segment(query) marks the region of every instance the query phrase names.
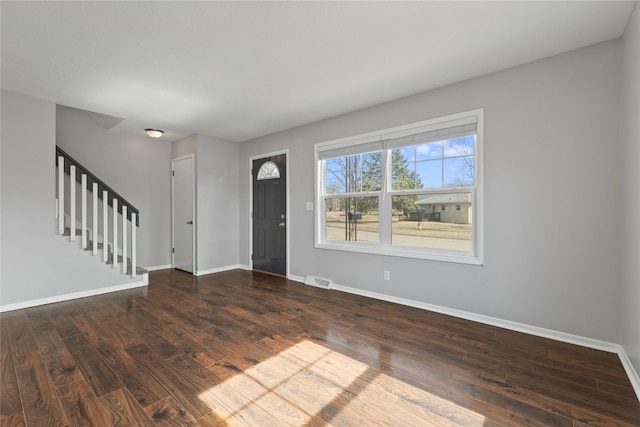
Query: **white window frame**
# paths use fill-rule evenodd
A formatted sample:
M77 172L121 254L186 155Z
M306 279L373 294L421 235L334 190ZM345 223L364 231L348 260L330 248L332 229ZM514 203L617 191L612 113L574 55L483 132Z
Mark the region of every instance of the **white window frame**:
M423 259L477 265L483 265L484 249L484 193L483 189L484 159L483 139L484 131L483 108L470 111L383 130L315 144L314 148L315 188L315 224L314 228L315 248ZM363 144L369 145L379 140L381 149L384 141L393 138L445 129L455 122L468 120L473 118L476 122L475 159L475 177L474 186L427 189L432 193L440 193L461 192L470 193L473 207L472 214L472 249L468 251L415 247L403 247L392 245L391 196L402 194L402 190L392 190L390 180L383 177L382 190L377 191L353 193L325 194L325 180L322 153L332 150L343 150L348 153L350 148ZM380 220L379 242L329 241L325 235L326 230L325 223L326 217L325 198L377 196L380 202L379 215ZM389 158L390 148L382 149L383 168L388 176L391 167Z

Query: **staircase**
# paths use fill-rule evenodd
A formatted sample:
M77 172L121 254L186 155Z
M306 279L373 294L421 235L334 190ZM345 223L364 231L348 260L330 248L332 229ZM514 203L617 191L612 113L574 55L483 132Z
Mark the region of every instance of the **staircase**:
M108 267L119 270L123 275L129 275L132 279L143 275L143 281L147 281L147 270L138 267L136 263L137 247L136 232L139 225L139 211L132 205L63 150L56 146L57 180L57 198L56 215L58 222L58 234L65 236L72 242L80 240L79 249L89 251Z

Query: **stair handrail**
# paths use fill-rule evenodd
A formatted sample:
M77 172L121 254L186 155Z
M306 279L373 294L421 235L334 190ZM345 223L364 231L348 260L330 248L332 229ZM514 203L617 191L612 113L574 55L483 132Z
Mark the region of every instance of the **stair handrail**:
M82 183L81 175L86 174L87 178L87 189L91 191L93 182L98 185L98 197L102 199L102 191L106 191L112 196L107 198L108 206L113 206L113 198L117 198L119 202L117 206L118 213L122 215L122 207L127 206L126 215L128 220L131 221L132 213L136 213L136 226L139 226L139 218L140 220L139 210L130 203L81 164L57 145L56 146L56 164L58 167L58 157L61 156L65 158L64 166L64 170L67 175L71 175L70 166L75 164L76 170L75 179L78 183Z

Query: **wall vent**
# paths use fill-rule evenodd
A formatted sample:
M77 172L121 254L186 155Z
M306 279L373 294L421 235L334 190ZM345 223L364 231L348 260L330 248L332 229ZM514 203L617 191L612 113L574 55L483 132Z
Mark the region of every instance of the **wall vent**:
M326 289L330 289L331 285L331 280L329 279L321 278L313 276L307 275L304 282L307 286L308 285L314 286Z

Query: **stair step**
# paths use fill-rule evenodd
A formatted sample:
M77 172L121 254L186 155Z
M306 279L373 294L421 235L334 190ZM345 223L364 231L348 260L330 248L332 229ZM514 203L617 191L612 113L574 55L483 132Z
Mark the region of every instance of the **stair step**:
M63 235L66 236L70 236L71 234L70 227L66 227ZM76 229L76 231L75 235L77 236L81 236L82 234L82 230L80 229Z
M90 251L93 250L93 241L89 240L85 249L86 251ZM104 244L100 242L96 244L98 245L97 249L99 250L103 249Z

